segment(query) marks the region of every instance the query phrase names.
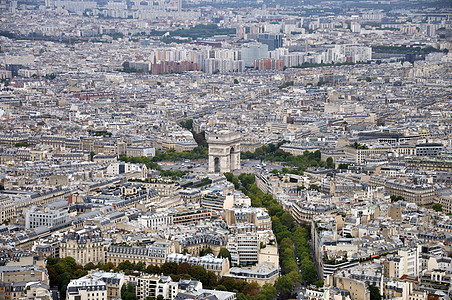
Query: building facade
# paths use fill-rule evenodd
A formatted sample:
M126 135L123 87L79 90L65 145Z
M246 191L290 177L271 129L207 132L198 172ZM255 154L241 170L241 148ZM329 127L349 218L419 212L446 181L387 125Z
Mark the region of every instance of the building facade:
M240 169L240 141L241 137L239 133L227 131L221 131L214 133L210 133L205 136L209 145L209 164L208 172L211 173L221 174L227 172L229 172Z

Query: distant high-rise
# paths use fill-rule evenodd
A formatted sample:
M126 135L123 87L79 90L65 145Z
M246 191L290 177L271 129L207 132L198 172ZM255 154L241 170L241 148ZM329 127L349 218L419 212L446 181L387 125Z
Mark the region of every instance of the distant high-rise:
M4 11L8 11L12 13L15 13L17 6L17 0L0 0L0 12Z
M7 4L6 0L0 0L0 11L3 11L7 9Z
M254 44L246 44L248 45L242 47L241 50L241 57L244 63L245 67L253 67L254 65L254 61L257 60L264 58L268 58L269 57L269 53L268 52L269 48L268 45L264 44L252 43Z
M258 40L260 43L268 45L268 50L271 51L276 49L282 47L283 44L282 35L280 34L262 33L258 35Z

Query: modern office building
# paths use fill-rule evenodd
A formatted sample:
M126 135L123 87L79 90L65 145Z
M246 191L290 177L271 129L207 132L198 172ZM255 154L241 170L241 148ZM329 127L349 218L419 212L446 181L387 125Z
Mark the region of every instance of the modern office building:
M416 145L416 156L437 156L442 153L444 148L443 144L439 143L423 143L425 144L420 144Z
M228 242L227 247L231 254L232 262L232 266L247 266L254 265L258 263L259 246L259 238L257 232L247 232L245 233L237 234L234 236L230 236Z
M268 45L264 44L256 43L252 43L250 44L244 45L241 49L241 57L244 63L245 68L246 67L254 67L254 61L257 60L264 58L268 58L269 56L269 52L268 54L269 49Z
M69 214L67 209L56 209L54 210L49 207L44 208L44 210L39 210L35 205L26 211L25 221L25 225L27 229L31 229L41 227L46 227L51 228L63 225L69 223L71 219L70 220Z
M276 49L282 47L283 43L283 41L282 34L281 34L262 33L258 35L258 40L259 42L268 46L268 50L271 51L275 50Z
M232 208L233 207L234 199L234 195L231 194L225 195L221 192L211 192L203 197L201 200L201 205L203 208L215 211L220 211L226 209Z

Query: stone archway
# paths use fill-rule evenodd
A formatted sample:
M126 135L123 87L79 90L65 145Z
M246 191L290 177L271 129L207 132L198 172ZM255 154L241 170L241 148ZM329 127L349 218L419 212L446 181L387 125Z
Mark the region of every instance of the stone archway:
M241 138L240 133L237 132L223 131L212 133L207 133L206 136L209 147L209 173L221 174L225 172L229 172L240 169L240 140Z
M214 160L214 172L216 173L220 173L220 159L217 157L215 157Z

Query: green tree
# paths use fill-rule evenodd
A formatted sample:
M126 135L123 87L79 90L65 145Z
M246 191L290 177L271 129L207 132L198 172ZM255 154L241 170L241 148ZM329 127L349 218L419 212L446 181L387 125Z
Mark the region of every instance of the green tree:
M392 195L390 196L391 202L395 202L399 201L404 200L404 197L402 196L398 196Z
M284 212L282 215L281 220L282 224L287 227L290 232L295 226L295 222L294 219L290 213Z
M291 239L289 238L286 238L282 239L282 240L279 245L280 247L280 251L281 253L284 252L285 249L291 249L293 244Z
M137 300L137 297L135 292L135 288L132 283L128 283L127 286L125 283L121 288L121 299L124 300Z
M309 190L313 190L320 191L320 190L319 186L315 184L311 184L308 189Z
M368 146L366 145L361 144L355 141L355 142L347 146L348 147L349 147L359 150L364 150L368 149Z
M253 184L255 181L255 176L253 174L249 174L241 173L238 178L240 181L242 186L246 187L249 184Z
M194 266L190 269L189 274L191 276L201 282L202 282L203 286L207 286L209 283L209 277L205 268L201 266Z
M338 167L338 169L348 169L349 164L345 163L340 163Z
M150 274L160 274L161 272L159 267L154 265L148 265L146 268L146 272Z
M231 182L234 184L235 189L239 189L240 187L239 179L237 177L233 177Z
M182 127L190 131L193 130L193 119L187 119L189 120L181 121L180 123L181 127Z
M279 206L277 201L269 194L265 194L253 183L241 188L241 189L251 200L252 205L254 206L267 208L268 212L271 217L273 231L280 248L280 260L283 273L294 284L300 283L301 279L299 273L299 268L301 269L302 277L308 284L313 284L318 280L316 269L311 257L311 250L309 245L310 233L310 229L308 225L297 226L294 221L291 215L287 213ZM303 155L303 160L311 160L316 163L320 161L321 155L320 151L312 152L306 151ZM267 298L273 300L272 289L268 288L265 291L264 287L256 298L262 300ZM271 149L270 145L261 147L263 153L268 153ZM297 255L300 260L300 267L296 264L294 248L296 251ZM280 289L284 288L285 278L279 284ZM229 291L229 285L222 281L218 283L225 286ZM286 293L283 298L288 296ZM276 154L280 149L275 151ZM272 244L271 240L268 244Z
M222 249L221 247L218 255L218 258L227 258L229 261L230 265L232 264L232 260L231 255L228 249L224 247L222 247Z
M301 261L302 275L303 278L310 284L311 284L317 281L318 279L317 272L312 260L308 257Z
M369 285L370 296L370 300L381 300L382 298L381 294L380 293L379 288L374 285Z
M106 272L109 272L111 270L120 270L116 268L115 268L112 262L109 262L107 263L103 265L102 264L100 269Z
M279 173L280 173L278 169L273 169L273 170L269 172L274 175L279 175Z
M237 300L255 300L256 298L248 294L241 293L237 293L236 298L237 296Z
M260 287L258 283L254 282L248 284L242 289L243 294L248 295L255 297L259 294Z
M234 176L233 174L229 172L225 172L223 175L226 177L227 181L232 182L232 180Z
M239 84L239 83L238 79L234 79L234 84Z
M71 257L60 258L56 258L48 257L47 260L47 265L46 265L48 272L51 286L57 286L58 289L63 297L65 297L67 285L68 285L71 279L76 279L86 275L87 271L81 266L76 263L75 259Z
M212 288L216 286L217 286L218 282L218 278L214 272L210 271L207 272L208 279L208 283L207 288Z
M258 300L273 300L277 295L277 291L275 287L269 284L265 284L262 288L261 291L257 297Z
M84 266L85 271L86 270L92 270L96 268L96 267L92 262L90 262L88 263Z
M14 147L26 147L30 146L28 143L24 142L17 142L19 143L15 143Z
M434 203L436 204L433 204L432 209L438 212L444 211L443 210L442 204L438 203Z
M245 281L241 280L237 280L231 277L224 277L220 279L218 283L220 285L225 287L227 291L236 292L241 292L241 291L243 287L241 283Z
M213 252L211 248L209 247L205 249L203 249L201 250L199 255L202 256L204 256L208 254L212 254Z
M177 274L189 274L191 269L191 265L185 262L180 264L179 265L177 269Z
M294 81L287 81L289 82L285 82L279 86L277 87L280 89L286 88L290 86L293 86L294 85Z
M334 169L335 165L332 157L328 157L326 160L326 164L327 168Z
M118 265L118 269L122 271L128 271L133 270L135 269L135 265L133 264L128 260L127 260L123 262Z
M291 272L287 274L287 275L293 283L294 284L298 284L302 282L302 278L301 274L297 271L291 271Z
M275 285L276 290L280 293L286 293L291 291L294 285L292 281L289 276L285 275L279 277L276 282Z
M163 275L167 276L171 274L177 274L178 264L174 262L165 262L160 268L161 273L163 273Z

